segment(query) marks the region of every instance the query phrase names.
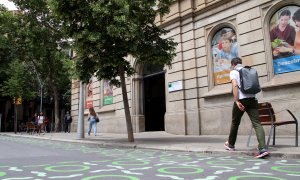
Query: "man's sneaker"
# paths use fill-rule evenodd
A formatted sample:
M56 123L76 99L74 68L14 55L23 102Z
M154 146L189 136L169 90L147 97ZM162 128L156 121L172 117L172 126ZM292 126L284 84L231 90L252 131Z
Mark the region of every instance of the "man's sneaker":
M229 151L235 151L235 150L234 146L231 146L227 140L224 144L225 149Z
M264 158L270 155L270 153L265 149L261 149L257 155L256 154L255 158Z

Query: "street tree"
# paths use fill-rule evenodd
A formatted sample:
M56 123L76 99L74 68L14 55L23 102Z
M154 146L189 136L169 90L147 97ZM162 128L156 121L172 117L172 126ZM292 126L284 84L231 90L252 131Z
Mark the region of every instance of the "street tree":
M23 100L32 100L36 96L36 92L34 91L33 90L35 85L35 81L32 77L28 68L25 63L21 62L17 59L12 61L6 69L5 74L7 74L8 78L0 86L0 91L2 95L2 96L6 96L10 97L15 105L15 109L14 114L15 117L14 122L14 131L16 134L17 130L17 106L22 103Z
M18 48L19 44L17 42L18 31L20 24L20 19L18 15L15 15L2 6L0 6L0 65L0 74L1 96L7 96L12 98L22 98L26 100L31 100L35 97L36 93L34 90L34 87L36 83L32 77L32 75L28 67L22 60L22 55L19 53Z
M3 96L8 96L15 100L18 98L21 98L25 100L30 100L34 99L37 93L34 90L36 85L36 81L29 68L24 62L20 62L19 60L13 60L8 66L6 69L5 73L9 78L6 79L0 87L0 90Z
M32 71L35 71L35 76L40 79L40 81L47 85L43 87L48 87L54 99L54 108L55 130L59 132L61 123L60 114L60 107L59 107L62 94L66 94L61 90L66 90L65 86L70 87L70 77L65 65L69 61L67 54L59 46L60 42L65 38L61 28L62 24L51 11L48 5L48 0L12 0L20 12L21 23L17 38L16 39L19 45L18 50L22 55L23 60L27 63L33 65Z
M7 74L5 73L7 69L8 65L13 58L14 54L15 56L14 49L14 42L13 40L15 36L17 27L16 25L16 21L17 21L16 17L10 12L2 5L0 5L0 85L7 78Z
M137 62L143 64L148 63L148 64L171 65L172 60L175 55L175 49L176 43L171 39L164 39L163 36L168 32L156 25L155 20L156 16L168 13L169 7L173 0L89 0L85 1L79 0L50 0L52 9L61 19L64 23L64 28L66 32L74 41L77 54L76 66L81 80L85 81L94 75L100 80L105 79L110 80L113 85L121 85L129 143L134 141L132 124L129 107L126 87L125 76L129 76L133 75L135 71L130 63L127 59L128 56L133 56Z

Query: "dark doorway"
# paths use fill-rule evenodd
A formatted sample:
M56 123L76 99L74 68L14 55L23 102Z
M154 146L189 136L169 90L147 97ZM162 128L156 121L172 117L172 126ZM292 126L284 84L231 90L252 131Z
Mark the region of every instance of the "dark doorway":
M0 99L0 132L4 132L5 128L5 123L4 125L5 119L5 107L6 103L5 101Z
M153 68L152 66L152 70L148 65L144 76L144 97L145 103L144 101L145 115L145 130L148 131L163 131L165 130L164 117L166 111L165 92L165 73L162 68Z

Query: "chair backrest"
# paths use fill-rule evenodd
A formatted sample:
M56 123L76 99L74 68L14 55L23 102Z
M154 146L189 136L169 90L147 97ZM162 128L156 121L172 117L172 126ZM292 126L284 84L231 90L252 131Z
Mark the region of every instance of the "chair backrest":
M34 128L36 126L31 122L27 122L26 124L28 128Z
M261 122L273 122L271 121L275 122L276 120L274 113L274 111L272 107L271 103L267 102L262 102L264 103L259 103L259 108L258 106L259 113L259 117Z

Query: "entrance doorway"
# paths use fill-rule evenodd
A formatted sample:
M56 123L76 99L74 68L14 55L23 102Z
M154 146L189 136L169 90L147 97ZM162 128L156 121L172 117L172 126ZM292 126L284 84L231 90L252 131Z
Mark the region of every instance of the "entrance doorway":
M144 85L144 97L145 127L145 131L164 131L165 129L164 116L166 111L165 92L165 71L163 71L163 67L159 67L152 65L145 65L144 70L144 75L143 79Z

